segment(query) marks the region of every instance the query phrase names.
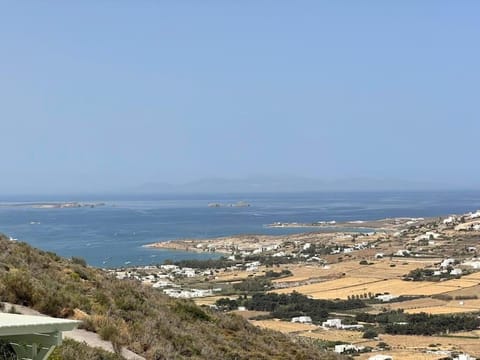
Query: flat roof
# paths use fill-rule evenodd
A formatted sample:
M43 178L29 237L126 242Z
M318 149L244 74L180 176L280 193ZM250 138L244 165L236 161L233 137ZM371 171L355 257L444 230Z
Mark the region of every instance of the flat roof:
M20 335L36 333L50 333L60 331L70 331L76 328L82 321L61 319L45 316L40 316L22 315L6 313L0 313L0 336L13 335Z

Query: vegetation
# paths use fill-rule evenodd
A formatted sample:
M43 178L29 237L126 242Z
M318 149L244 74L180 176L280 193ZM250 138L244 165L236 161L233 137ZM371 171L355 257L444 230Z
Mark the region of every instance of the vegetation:
M200 269L222 269L237 265L238 261L229 260L225 257L221 257L217 259L205 259L201 260L197 259L183 260L174 262L173 264L180 267L184 267ZM171 261L165 261L166 264L172 264Z
M17 360L16 354L15 353L11 345L2 341L0 341L0 359L5 360Z
M467 314L456 314L434 315L424 313L414 314L407 314L402 311L391 311L375 315L364 313L360 313L356 315L356 320L371 323L377 323L383 327L383 331L388 334L415 335L426 335L445 334L450 332L467 331L474 330L480 326L480 320L477 315Z
M200 308L190 301L172 299L153 289L131 280L117 280L101 270L87 267L80 261L63 259L52 253L37 250L24 243L11 241L0 235L0 300L28 306L48 315L60 317L68 317L75 313L82 314L85 329L97 332L102 337L111 341L118 351L123 344L133 351L151 360L171 359L336 359L336 355L324 353L309 340L294 339L286 335L257 328L235 315L216 312L206 308ZM94 359L117 360L104 354L72 342L66 342L64 347L57 351L52 359Z
M300 316L310 316L313 322L319 323L325 320L328 316L330 311L346 310L362 308L366 305L360 300L355 299L335 301L311 299L306 296L296 292L291 294L259 293L253 294L251 299L240 298L236 300L221 299L217 301L217 306L226 309L233 309L239 306L245 306L248 310L269 311L273 317L281 319L289 320L293 317Z
M377 337L378 336L378 332L373 329L368 329L364 331L362 337L366 339L373 339Z
M97 348L92 348L83 343L76 342L72 340L66 339L61 346L56 348L52 354L50 355L49 360L78 360L82 359L89 360L123 360L123 357L116 354L113 354Z
M411 271L406 275L405 275L403 279L409 281L441 281L458 278L461 278L462 275L468 274L468 272L465 272L461 275L451 275L449 271L453 268L449 268L446 272L443 272L438 275L434 275L434 270L430 269L415 269Z

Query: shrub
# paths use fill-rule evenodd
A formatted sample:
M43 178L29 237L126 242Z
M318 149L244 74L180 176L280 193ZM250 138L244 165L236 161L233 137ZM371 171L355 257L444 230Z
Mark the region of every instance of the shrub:
M72 257L71 260L73 264L75 264L85 267L87 266L87 264L86 260L80 257Z
M372 339L377 337L378 336L378 332L373 329L368 329L366 330L365 330L362 337L366 339Z

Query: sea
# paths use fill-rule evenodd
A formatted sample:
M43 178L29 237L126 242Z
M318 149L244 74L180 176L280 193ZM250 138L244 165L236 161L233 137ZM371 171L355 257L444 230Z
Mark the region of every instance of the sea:
M128 266L160 264L167 260L199 259L214 258L221 255L213 253L201 253L145 248L145 244L176 239L200 239L243 234L264 234L279 235L322 230L318 228L274 228L266 226L275 222L313 223L319 221L362 221L398 217L434 217L480 210L480 191L420 191L414 192L345 192L233 194L126 195L22 196L0 196L0 231L13 239L26 242L35 247L67 257L83 257L90 265L106 268ZM68 202L73 201L88 203L104 202L105 206L73 208L34 208L28 204L38 202ZM249 206L228 206L245 201ZM346 227L335 230L342 231L351 231L356 229ZM212 202L224 206L211 207Z

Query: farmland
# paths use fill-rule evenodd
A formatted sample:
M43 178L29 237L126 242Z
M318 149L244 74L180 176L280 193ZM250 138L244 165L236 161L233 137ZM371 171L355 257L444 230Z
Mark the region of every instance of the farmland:
M432 262L410 262L406 261L400 262L392 262L388 260L375 261L372 265L364 266L359 266L357 261L345 262L341 264L344 271L345 275L337 279L316 282L306 285L287 287L275 290L276 293L288 293L294 291L310 296L317 299L345 299L353 295L362 295L366 293L380 294L387 293L393 294L397 296L429 296L466 289L480 284L480 274L478 273L467 275L459 279L454 279L441 282L421 282L405 281L401 279L401 274L404 274L411 270L420 266L429 264ZM322 271L315 272L309 268L309 274L310 278ZM294 277L305 279L306 274L300 275L296 275L294 270ZM331 273L341 265L336 265L334 269L331 268L327 270ZM283 284L289 284L284 280ZM396 266L391 267L392 263ZM290 278L285 279L289 282ZM278 283L283 280L277 280Z

